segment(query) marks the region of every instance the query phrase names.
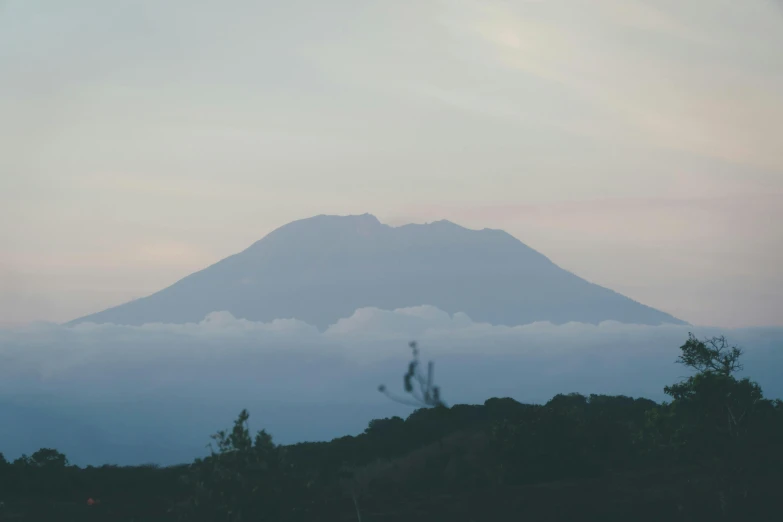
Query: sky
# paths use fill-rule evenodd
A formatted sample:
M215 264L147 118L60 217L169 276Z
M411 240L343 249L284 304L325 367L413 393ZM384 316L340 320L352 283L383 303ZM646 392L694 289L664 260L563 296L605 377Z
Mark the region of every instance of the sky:
M728 327L783 324L783 3L778 0L578 0L256 1L0 0L0 325L68 320L149 294L246 247L286 222L319 214L373 214L390 225L448 219L471 228L502 228L574 273L695 324Z

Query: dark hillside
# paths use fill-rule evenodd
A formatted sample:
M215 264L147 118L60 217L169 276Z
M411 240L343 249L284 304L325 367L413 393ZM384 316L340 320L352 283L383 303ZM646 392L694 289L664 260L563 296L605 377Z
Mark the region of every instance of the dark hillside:
M720 339L700 341L692 337L682 346L681 362L695 370L693 376L665 388L672 401L664 404L622 396L561 394L542 405L522 404L511 399L493 398L480 405L443 406L430 384L407 372L405 382L420 384L424 401L432 406L418 409L405 419L397 417L373 420L362 434L323 442L278 446L264 430L252 435L247 427L248 413L243 411L231 429L213 435L211 455L188 465L166 468L156 466L80 468L68 465L65 455L47 448L9 463L0 457L0 520L203 521L273 520L278 521L461 521L510 520L560 521L587 520L616 521L777 521L783 507L783 401L766 399L755 382L733 377L741 353ZM413 397L419 390L415 384L405 388ZM88 505L90 497L101 502Z

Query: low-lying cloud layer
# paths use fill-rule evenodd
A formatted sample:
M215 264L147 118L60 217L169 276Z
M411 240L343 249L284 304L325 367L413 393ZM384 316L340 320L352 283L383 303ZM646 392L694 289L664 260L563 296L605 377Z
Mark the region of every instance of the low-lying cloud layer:
M689 373L674 362L690 330L699 337L722 335L746 350L744 374L758 380L768 396L783 397L783 384L775 377L783 374L783 328L722 329L681 326L645 326L606 322L599 325L535 323L514 328L473 322L466 314L450 315L434 307L424 306L389 311L364 307L321 333L311 325L288 318L264 324L238 319L225 312L214 312L197 324L149 324L137 327L89 324L67 327L46 323L0 331L0 451L12 457L48 444L64 451L76 462L178 462L201 453L210 433L227 426L242 407L250 409L252 429L268 428L279 442L324 439L361 431L371 418L410 412L376 392L379 383L401 392L401 378L410 356L407 341L418 340L424 358L436 361L436 378L448 403L480 403L492 396L509 396L523 402L544 402L555 394L568 392L622 394L664 400L663 387Z

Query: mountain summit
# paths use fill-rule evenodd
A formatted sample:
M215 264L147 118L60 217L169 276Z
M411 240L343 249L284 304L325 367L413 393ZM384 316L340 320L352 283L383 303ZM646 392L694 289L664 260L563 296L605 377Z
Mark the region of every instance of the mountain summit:
M641 304L604 287L592 284L561 268L501 229L470 230L448 221L392 227L381 223L374 215L318 216L285 224L244 250L153 294L73 321L138 325L153 322L175 323L198 322L211 312L225 310L240 318L266 322L279 318L297 318L323 329L364 306L390 309L431 304L449 313L464 312L475 321L512 326L538 321L598 323L607 320L640 324L685 323L663 312Z

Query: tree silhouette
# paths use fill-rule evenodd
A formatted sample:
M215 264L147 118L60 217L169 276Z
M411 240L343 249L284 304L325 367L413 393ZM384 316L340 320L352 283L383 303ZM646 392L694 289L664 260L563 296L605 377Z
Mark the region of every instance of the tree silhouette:
M783 471L783 402L764 399L760 385L747 378L737 379L742 351L721 337L700 341L690 334L677 361L695 371L688 378L664 388L672 401L661 404L634 397L560 393L544 404L524 404L510 398L490 398L483 404L445 406L434 382L433 363L422 369L417 343L409 343L414 356L403 378L405 394L400 399L381 387L381 391L398 402L419 407L408 416L371 420L364 432L327 441L277 446L266 431L250 432L248 411L243 409L232 426L213 435L209 455L190 464L171 468L150 466L69 466L65 455L48 447L18 458L11 465L0 453L0 494L7 504L1 520L84 520L85 498L101 498L101 508L91 509L90 516L109 508L115 520L174 520L200 522L339 520L500 520L521 518L513 499L525 488L524 514L530 519L567 520L587 519L656 521L737 520L777 520ZM597 500L598 491L612 491Z
M33 467L49 469L61 469L67 467L69 463L65 455L54 449L48 448L41 448L30 456L28 462Z
M714 337L700 341L690 332L689 339L680 347L682 354L678 357L677 362L694 369L701 373L714 373L727 376L737 371L741 371L743 367L738 361L743 352L737 346L730 346L724 336Z
M385 385L379 385L378 390L394 401L416 407L447 407L446 403L440 398L440 388L434 385L434 362L428 361L428 368L426 377L421 373L420 368L419 353L418 346L416 341L410 341L409 346L413 352L413 357L409 364L408 369L403 378L404 388L405 392L412 396L413 400L408 399L392 394Z

